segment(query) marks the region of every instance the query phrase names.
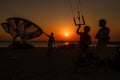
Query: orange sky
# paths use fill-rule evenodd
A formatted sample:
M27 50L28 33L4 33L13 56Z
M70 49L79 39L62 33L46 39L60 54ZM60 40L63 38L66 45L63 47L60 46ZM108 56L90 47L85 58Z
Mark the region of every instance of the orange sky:
M10 17L17 17L24 18L36 24L45 32L49 34L49 33L53 32L56 40L67 40L74 41L79 40L79 36L76 33L76 29L77 29L74 25L74 23L72 19L73 16L71 10L69 2L69 0L1 0L0 3L0 11L1 9L0 18L0 23L5 22L6 19ZM93 41L96 39L94 38L96 33L99 28L98 23L99 19L103 18L107 20L107 25L110 29L111 30L110 32L111 40L115 40L120 41L120 37L118 37L120 34L120 29L119 25L120 25L119 21L120 17L120 4L119 6L120 0L81 0L82 4L83 13L85 18L86 24L90 26L91 28L90 34L92 38L92 42ZM10 35L4 32L3 28L0 25L0 40L10 40L12 39ZM78 0L71 0L73 5L74 11L75 16L77 17L76 8L76 1ZM43 35L35 39L32 40L35 40L41 41L43 40L47 40L49 39L45 36ZM69 35L67 38L65 35L67 32Z

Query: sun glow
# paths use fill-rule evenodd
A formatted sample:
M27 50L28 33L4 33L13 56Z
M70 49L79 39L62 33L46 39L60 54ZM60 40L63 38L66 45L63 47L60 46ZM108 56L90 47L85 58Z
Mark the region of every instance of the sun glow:
M68 37L69 35L70 34L66 33L65 36Z

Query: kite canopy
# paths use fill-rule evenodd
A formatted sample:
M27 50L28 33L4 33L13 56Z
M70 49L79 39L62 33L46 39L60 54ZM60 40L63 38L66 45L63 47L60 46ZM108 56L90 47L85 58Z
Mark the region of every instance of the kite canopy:
M19 37L23 40L28 40L33 39L41 35L42 35L43 32L41 28L35 24L25 19L16 17L10 17L12 18L8 18L7 21L7 22L1 24L5 31L5 32L10 34L14 37L13 38Z

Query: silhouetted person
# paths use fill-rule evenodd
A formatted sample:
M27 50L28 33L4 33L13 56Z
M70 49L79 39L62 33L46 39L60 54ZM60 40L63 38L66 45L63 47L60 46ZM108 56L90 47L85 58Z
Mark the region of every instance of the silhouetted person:
M83 63L81 63L82 59L86 58L85 61L86 64L88 61L87 57L89 53L89 46L91 43L91 38L89 34L88 34L90 30L90 27L88 26L84 26L84 32L79 32L79 30L81 27L80 23L79 25L78 23L78 27L76 31L76 32L80 37L79 45L80 51L78 55L77 64L76 62L76 67L77 67L81 64ZM84 61L83 60L83 62L84 62Z
M48 45L48 51L49 51L48 55L50 55L52 51L53 45L55 45L55 43L54 34L52 33L49 35L45 33L44 33L48 38L49 36Z
M105 66L107 62L106 61L108 57L107 46L107 44L110 39L109 35L110 31L108 27L106 27L106 20L105 19L101 19L100 21L99 19L99 24L100 28L97 33L95 37L97 39L98 39L97 45L96 48L96 56L98 60L98 63L103 63L101 64L105 63Z

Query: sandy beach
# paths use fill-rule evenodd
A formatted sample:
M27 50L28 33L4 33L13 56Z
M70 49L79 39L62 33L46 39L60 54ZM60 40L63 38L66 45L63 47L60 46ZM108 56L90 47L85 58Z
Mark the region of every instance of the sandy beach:
M78 49L77 48L73 49L69 49L61 48L63 49L58 48L54 48L52 53L51 56L47 56L47 48L42 48L24 49L14 49L4 48L0 48L0 80L120 80L120 71L117 71L112 69L108 69L108 71L105 71L101 66L98 71L96 71L96 67L93 66L85 68L79 68L77 72L74 71L76 58L78 53ZM109 52L111 53L112 57L116 54L116 48L110 47ZM95 50L92 47L91 51Z

